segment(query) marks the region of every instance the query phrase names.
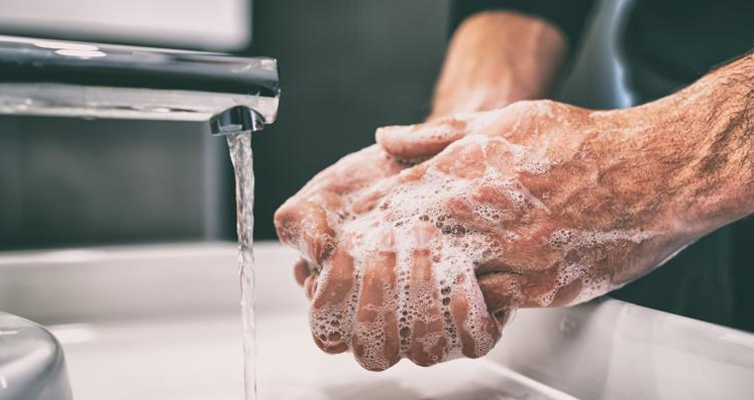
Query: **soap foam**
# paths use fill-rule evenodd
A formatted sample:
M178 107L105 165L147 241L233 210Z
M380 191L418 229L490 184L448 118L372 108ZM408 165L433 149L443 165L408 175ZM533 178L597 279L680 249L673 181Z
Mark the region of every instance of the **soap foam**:
M566 253L571 251L589 248L599 248L610 249L622 243L629 242L637 244L657 236L659 232L635 229L623 230L591 231L585 231L562 229L554 232L546 241L551 246ZM556 281L556 290L552 292L553 297L560 288L564 287L579 279L581 280L581 289L575 298L568 304L576 304L587 301L604 294L619 287L621 285L612 283L609 275L604 272L600 272L588 267L584 261L560 266Z
M339 215L325 207L329 219L339 227L339 238L351 234L354 238L348 251L354 257L357 281L364 275L362 262L379 250L380 236L389 230L396 238L393 250L396 254L396 289L393 294L386 290L385 299L391 298L384 306L374 310L379 317L368 323L354 321L361 287L354 285L348 304L325 306L311 311L310 318L313 334L326 345L345 343L351 348L354 336L359 338L361 362L369 369L385 369L390 363L384 356L385 313L395 312L398 324L401 357L407 357L415 339L427 355L443 338L447 344L445 352L432 362L438 362L463 355L459 327L474 338L476 354L485 354L494 344L496 338L486 331L484 319L489 317L474 274L475 261L485 257L491 258L497 255L491 253L485 235L468 230L446 210L448 200L460 200L469 204L474 203L470 196L476 186L474 182L448 175L436 168L429 168L418 182L396 185L396 181L405 177L407 170L403 174L384 181L369 190L390 192L374 208L360 215ZM431 227L435 232L427 248L433 264L430 282L411 282L415 250L422 247L416 240L416 228ZM468 298L469 310L464 326L457 327L450 308L453 294ZM499 211L488 205L474 204L471 208L491 221L513 218L507 211ZM417 321L429 327L440 325L443 329L417 337L413 331ZM358 191L344 200L352 205L372 192ZM326 287L329 268L324 268L318 288ZM527 196L521 196L515 202L523 207L527 204ZM508 190L513 198L516 191L512 186ZM462 284L455 284L463 275Z

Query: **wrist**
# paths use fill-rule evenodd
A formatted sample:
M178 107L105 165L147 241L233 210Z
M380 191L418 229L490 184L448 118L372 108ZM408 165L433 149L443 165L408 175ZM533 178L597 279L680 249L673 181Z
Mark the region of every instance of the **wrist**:
M656 154L661 155L660 163L679 164L667 179L670 187L674 189L674 211L684 227L702 235L750 214L754 209L754 132L754 59L750 56L711 73L680 92L643 107L659 116L652 135ZM656 149L660 145L667 149Z

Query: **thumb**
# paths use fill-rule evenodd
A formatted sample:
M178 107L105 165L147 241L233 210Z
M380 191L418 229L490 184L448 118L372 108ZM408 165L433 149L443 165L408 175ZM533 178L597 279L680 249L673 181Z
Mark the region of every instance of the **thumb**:
M471 113L466 115L443 118L424 123L405 126L390 126L377 129L376 134L376 141L387 153L399 160L410 162L418 162L436 155L453 142L467 135L467 127Z
M451 144L467 135L474 134L508 134L514 127L516 113L509 112L510 107L489 111L455 115L419 124L404 126L391 126L380 128L376 131L376 141L387 153L399 160L409 162L418 162L434 156Z

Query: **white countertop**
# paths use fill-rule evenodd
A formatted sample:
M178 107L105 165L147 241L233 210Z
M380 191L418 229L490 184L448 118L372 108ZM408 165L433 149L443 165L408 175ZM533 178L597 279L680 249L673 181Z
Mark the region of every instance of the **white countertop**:
M296 254L275 243L261 243L256 246L259 368L261 399L527 399L571 398L558 390L583 399L671 399L704 398L748 399L754 391L754 335L608 299L570 308L520 311L504 332L503 339L491 354L480 360L458 360L430 368L419 368L406 361L382 374L362 370L348 354L332 356L321 353L310 339L306 314L307 303L290 270ZM118 247L56 251L0 253L0 309L47 324L64 343L75 399L241 399L242 382L239 291L234 243Z

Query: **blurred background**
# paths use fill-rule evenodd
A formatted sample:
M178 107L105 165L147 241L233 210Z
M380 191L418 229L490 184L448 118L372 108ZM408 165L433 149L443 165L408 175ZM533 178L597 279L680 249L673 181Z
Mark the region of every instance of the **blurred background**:
M154 398L167 398L154 391L204 386L214 399L219 389L231 387L218 379L236 376L212 365L240 355L240 341L226 340L239 332L237 282L233 175L225 138L211 136L207 123L16 116L0 115L0 282L1 309L44 323L195 318L199 325L157 325L149 336L138 323L102 333L103 341L84 338L82 347L65 343L73 373L86 393L112 393L112 388L141 382ZM277 121L254 135L256 241L274 241L273 212L316 173L351 152L372 144L376 127L421 122L429 112L432 93L450 34L450 0L131 0L122 3L97 0L1 0L0 5L0 34L230 53L241 56L277 57L283 89ZM537 341L553 346L522 346L515 342L511 349L539 351L540 357L525 356L521 359L548 366L561 357L564 372L552 376L573 378L573 363L593 368L580 370L589 390L613 389L625 394L624 386L614 385L616 376L645 377L643 386L632 379L627 387L664 393L666 381L688 390L688 372L701 360L695 373L715 379L696 382L718 389L724 377L747 379L738 348L748 343L734 335L722 336L702 324L687 332L692 341L673 334L663 314L638 312L635 304L754 332L753 252L748 252L750 235L736 235L736 252L725 252L723 261L686 252L650 275L609 294L630 304L596 315L586 307L547 311L550 323L521 331L521 343ZM593 109L625 108L635 103L626 83L618 40L633 0L599 0L553 98ZM274 313L287 308L304 310L305 302L287 269L294 258L275 243L257 244L260 309ZM579 348L569 348L590 326L603 334L599 340L585 339ZM232 318L218 336L216 316L232 312ZM110 369L117 356L135 361ZM678 319L681 329L693 327L688 319ZM163 243L159 246L119 246L120 244ZM144 367L143 356L161 359ZM572 312L585 314L576 321L565 317ZM720 362L730 362L731 369L714 369ZM275 340L287 330L273 326ZM87 332L88 326L71 325L75 332ZM153 378L164 373L176 373L176 378ZM175 351L171 359L162 347ZM203 379L185 380L200 373ZM754 230L754 218L745 222ZM542 336L551 330L554 340ZM698 264L693 271L683 264ZM698 310L686 313L688 304Z
M428 114L433 85L441 65L448 36L449 2L444 0L322 0L307 2L293 0L135 1L117 3L82 0L62 2L50 0L4 0L0 10L0 34L228 52L243 55L263 55L279 58L283 90L278 122L254 137L256 176L256 239L275 239L272 217L274 210L314 174L346 154L373 143L373 130L382 125L416 123ZM211 137L203 123L101 120L0 116L0 250L127 243L232 240L235 236L232 176L224 139ZM624 106L628 101L619 89L621 76L610 45L617 27L609 23L627 1L604 1L598 12L604 14L581 50L571 74L561 88L559 95L581 105ZM573 90L587 77L593 83Z

